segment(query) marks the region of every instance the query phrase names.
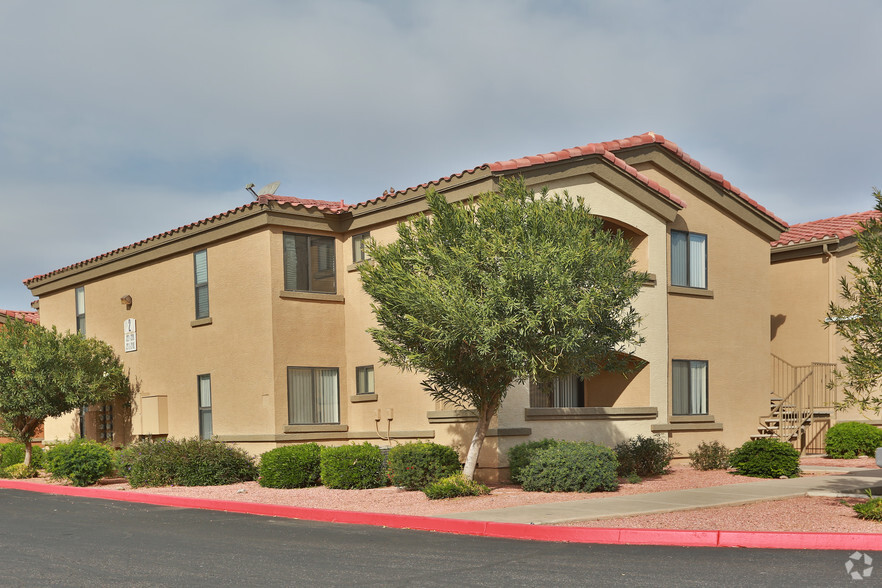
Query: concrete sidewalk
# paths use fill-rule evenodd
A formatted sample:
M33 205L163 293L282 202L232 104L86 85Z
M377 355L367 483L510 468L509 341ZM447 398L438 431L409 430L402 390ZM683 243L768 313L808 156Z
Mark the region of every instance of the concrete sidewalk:
M873 495L882 495L882 469L849 470L847 474L768 480L703 488L632 495L533 505L442 515L446 518L506 523L549 524L605 519L712 507L737 505L811 495L822 496L851 495L861 493L866 489L873 489ZM814 471L831 471L833 468L824 468ZM809 472L815 468L805 467L804 471Z

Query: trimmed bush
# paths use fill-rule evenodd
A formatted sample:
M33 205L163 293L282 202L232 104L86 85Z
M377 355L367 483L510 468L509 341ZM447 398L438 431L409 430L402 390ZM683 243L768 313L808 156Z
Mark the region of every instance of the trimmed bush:
M322 447L321 452L321 480L326 487L337 489L364 489L385 486L384 461L380 448L367 442L361 444L354 444L337 447Z
M691 465L694 469L705 471L710 470L727 469L729 466L731 451L717 440L710 443L701 442L695 451L689 453Z
M175 469L179 451L177 444L170 441L162 440L157 442L141 441L125 446L116 454L116 466L120 475L124 476L132 487L151 487L172 485L174 479Z
M389 451L387 459L387 469L389 480L393 485L410 490L421 490L431 483L461 471L458 454L455 450L450 447L433 443L408 443L403 445L395 446Z
M874 456L877 448L882 446L882 431L869 423L857 422L844 422L831 427L826 436L825 451L829 457L845 459L854 458L861 455Z
M321 449L315 442L306 444L285 446L270 450L261 455L258 481L260 486L272 488L301 488L320 485L321 463Z
M629 440L618 444L615 448L615 453L619 463L617 473L621 477L627 477L633 474L644 477L664 474L674 454L674 445L666 439L656 436L650 437L639 435Z
M522 484L521 475L521 471L530 461L535 453L540 450L557 445L561 441L546 438L541 440L526 442L513 446L508 452L508 459L511 481L518 484Z
M439 499L454 498L464 496L477 496L489 494L491 490L486 486L473 480L466 479L462 473L458 473L435 481L426 486L423 491L429 499Z
M799 452L789 444L773 439L763 438L746 442L739 448L733 451L730 457L730 466L736 469L736 473L743 475L762 478L795 477L799 475Z
M113 450L107 446L91 440L78 438L72 441L52 446L45 454L45 469L51 473L53 478L62 478L70 480L74 486L88 486L93 484L113 470L114 462Z
M25 455L25 451L24 444L15 442L13 443L0 444L0 469L4 470L12 465L23 463ZM31 465L36 468L42 467L43 457L44 451L40 446L32 445L32 461Z
M128 446L118 453L116 462L119 473L127 478L132 487L173 485L188 486L209 486L224 485L253 480L257 478L257 469L251 457L242 449L213 440L189 439L150 442L139 442Z
M609 448L586 442L559 442L554 445L535 452L527 465L521 469L520 474L523 489L529 491L591 492L597 490L614 490L618 488L617 475L618 462L615 453Z

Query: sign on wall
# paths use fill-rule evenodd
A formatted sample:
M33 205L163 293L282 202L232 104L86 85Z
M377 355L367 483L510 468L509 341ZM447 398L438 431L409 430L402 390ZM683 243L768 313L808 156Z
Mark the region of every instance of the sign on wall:
M132 352L137 350L136 322L134 318L124 320L124 338L125 352Z

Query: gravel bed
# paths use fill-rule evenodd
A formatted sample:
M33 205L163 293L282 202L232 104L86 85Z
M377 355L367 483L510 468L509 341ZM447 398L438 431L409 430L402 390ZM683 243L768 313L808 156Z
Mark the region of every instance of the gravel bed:
M254 482L212 487L188 487L132 488L126 483L106 484L101 489L199 498L274 504L323 509L428 516L525 505L588 499L744 483L755 483L761 479L735 475L726 471L695 471L684 462L672 465L668 475L647 478L636 484L630 484L623 480L618 491L591 493L554 493L526 492L513 485L495 485L490 495L442 500L430 500L421 492L403 490L393 487L364 490L335 490L322 487L286 490L263 488ZM819 497L803 497L730 507L699 509L679 512L564 524L560 526L771 531L838 532L882 532L882 524L858 519L850 506L860 500ZM836 460L815 456L802 458L801 465L876 468L875 459L866 457L853 460Z

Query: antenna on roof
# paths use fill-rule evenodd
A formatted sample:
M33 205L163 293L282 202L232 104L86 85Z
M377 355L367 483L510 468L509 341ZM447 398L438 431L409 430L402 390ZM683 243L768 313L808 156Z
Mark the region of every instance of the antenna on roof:
M254 190L254 183L250 183L245 186L246 190L252 193L256 201L258 199L258 195Z

